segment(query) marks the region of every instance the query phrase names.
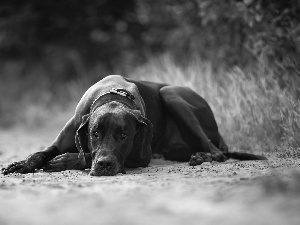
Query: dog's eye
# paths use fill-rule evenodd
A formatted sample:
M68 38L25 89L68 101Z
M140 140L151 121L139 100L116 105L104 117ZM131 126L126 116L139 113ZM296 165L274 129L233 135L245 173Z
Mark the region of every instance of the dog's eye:
M92 135L97 138L99 137L99 135L98 131L94 131L93 130Z
M127 134L125 133L121 133L121 139L123 140L127 138Z

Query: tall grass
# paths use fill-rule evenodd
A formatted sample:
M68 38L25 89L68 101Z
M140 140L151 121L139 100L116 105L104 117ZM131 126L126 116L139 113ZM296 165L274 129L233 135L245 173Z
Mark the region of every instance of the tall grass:
M247 70L236 67L226 71L221 69L213 68L211 63L203 61L196 57L183 65L178 65L168 54L157 58L150 58L148 63L127 71L122 75L141 80L147 80L167 83L174 85L182 85L190 87L206 99L214 112L220 130L231 150L257 152L275 152L284 157L300 157L300 103L298 99L299 95L299 68L295 65L290 66L288 70L273 68L264 63L258 63L256 67ZM91 80L95 81L104 75L101 70L95 69L89 71L85 69L87 75L61 84L56 83L40 75L47 72L42 68L35 68L27 78L20 81L17 75L21 71L15 71L10 69L2 70L6 77L0 85L0 98L1 104L0 112L2 124L13 124L18 124L45 126L45 121L55 122L62 115L66 115L62 121L66 121L68 116L72 115L76 105L84 91L92 84ZM291 69L295 75L290 75Z
M232 150L276 152L283 156L300 156L299 148L300 144L299 128L300 124L300 103L296 95L297 85L294 81L282 88L275 70L263 64L258 64L256 68L246 72L241 69L236 67L226 72L222 70L217 71L213 69L211 64L194 58L186 66L177 66L170 56L165 55L157 59L150 60L149 63L138 68L133 72L132 77L144 80L148 80L168 83L174 85L182 85L190 87L206 99L210 105L216 118L221 133Z

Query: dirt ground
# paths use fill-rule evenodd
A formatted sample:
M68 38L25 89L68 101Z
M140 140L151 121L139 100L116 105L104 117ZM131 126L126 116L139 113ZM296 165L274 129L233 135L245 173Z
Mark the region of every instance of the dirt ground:
M190 167L185 163L179 163L161 160L153 160L148 168L127 169L127 174L121 174L111 177L92 177L88 175L88 171L67 171L55 173L48 173L40 171L34 174L13 174L6 176L0 174L0 224L45 225L76 224L120 224L124 225L147 224L231 224L300 224L300 160L278 158L274 155L268 154L269 161L252 161L242 162L231 160L224 163L207 163L194 167ZM0 164L1 168L9 163L23 159L29 154L37 151L50 144L58 132L59 128L52 128L48 130L34 130L30 131L24 129L0 130Z

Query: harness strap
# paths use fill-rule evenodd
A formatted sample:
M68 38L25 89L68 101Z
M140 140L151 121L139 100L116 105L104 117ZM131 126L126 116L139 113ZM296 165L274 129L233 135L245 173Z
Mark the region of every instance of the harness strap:
M129 100L129 101L132 105L134 109L138 109L138 108L134 100L135 98L128 90L121 88L113 88L109 91L104 93L96 98L91 105L90 110L90 112L94 112L92 111L95 104L100 98L104 98L106 96L111 94L124 97ZM103 103L105 103L109 101L108 99L107 101Z

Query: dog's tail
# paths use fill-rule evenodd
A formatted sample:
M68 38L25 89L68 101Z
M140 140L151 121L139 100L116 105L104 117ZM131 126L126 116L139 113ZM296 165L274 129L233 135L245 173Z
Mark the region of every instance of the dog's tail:
M244 160L267 160L267 158L265 156L261 155L257 155L249 153L233 152L228 152L223 154L228 158L236 159L239 160L243 161Z
M251 153L233 152L229 152L228 147L225 142L222 136L219 133L219 148L227 158L230 158L239 160L243 161L244 160L267 160L267 158L265 156L252 154Z

